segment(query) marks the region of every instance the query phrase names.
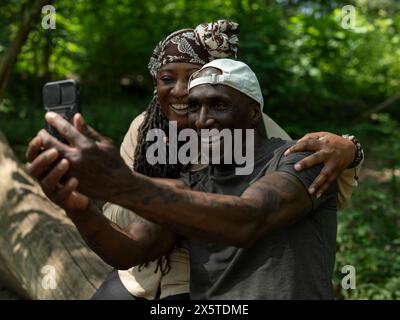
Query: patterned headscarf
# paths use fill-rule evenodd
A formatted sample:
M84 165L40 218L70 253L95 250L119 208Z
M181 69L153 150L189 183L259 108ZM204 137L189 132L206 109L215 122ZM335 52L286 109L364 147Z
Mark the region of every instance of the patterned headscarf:
M217 58L236 56L238 47L238 38L236 34L239 32L239 26L237 23L225 20L219 20L216 22L201 24L194 29L184 29L176 31L163 40L156 46L150 59L148 67L151 75L155 80L161 67L166 64L176 62L183 62L195 64L201 66Z

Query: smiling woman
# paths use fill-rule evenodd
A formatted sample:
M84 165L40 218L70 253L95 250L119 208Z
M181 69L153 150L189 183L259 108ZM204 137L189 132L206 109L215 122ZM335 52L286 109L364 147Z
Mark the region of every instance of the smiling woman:
M195 64L180 62L182 63L170 63L161 67L157 80L157 93L160 103L162 111L167 118L171 121L177 121L178 128L183 128L187 127L188 98L187 86L190 76L201 67Z

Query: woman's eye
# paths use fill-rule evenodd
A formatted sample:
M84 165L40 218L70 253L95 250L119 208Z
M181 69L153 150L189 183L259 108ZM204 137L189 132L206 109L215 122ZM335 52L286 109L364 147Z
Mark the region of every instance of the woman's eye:
M168 76L164 76L159 79L164 83L171 83L173 80L173 78Z

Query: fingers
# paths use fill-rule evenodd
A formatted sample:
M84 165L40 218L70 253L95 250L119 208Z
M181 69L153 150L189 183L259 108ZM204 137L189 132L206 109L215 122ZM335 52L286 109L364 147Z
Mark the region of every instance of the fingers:
M59 203L63 203L67 214L71 217L71 214L82 213L87 211L90 204L89 198L79 193L77 190L79 183L78 178L73 177L68 180L64 186L60 188L59 192L57 194L57 199Z
M317 194L317 198L318 198L327 191L332 182L336 181L337 175L330 175L323 185L321 185L321 187L316 189Z
M313 139L317 140L324 135L324 132L312 132L314 133L309 133L305 135L300 139L298 141L310 140L310 139L312 140Z
M74 115L73 122L74 126L76 127L78 131L87 137L96 141L103 142L107 141L111 143L111 139L107 138L103 136L90 126L86 124L86 123L83 117L80 113L78 113Z
M318 175L310 186L308 190L310 194L316 194L318 199L329 187L331 183L335 180L342 170L342 156L338 156L338 154L333 146L335 141L333 138L337 136L327 132L316 132L307 134L302 138L293 146L287 150L286 149L285 156L295 152L311 151L315 152L313 154L308 156L295 164L294 168L298 171L306 169L324 162L324 166L319 175Z
M56 129L71 145L75 145L82 144L86 140L85 136L80 133L76 128L65 119L61 116L54 112L47 112L45 116L47 123Z
M58 150L61 156L62 156L68 151L69 147L54 137L45 130L43 129L39 131L38 135L42 142L42 146L46 149L50 149L53 148Z
M328 159L328 154L323 151L318 151L304 158L295 164L294 167L296 171L300 171L314 166L324 162Z
M314 132L308 133L305 135L300 139L297 141L312 140L317 140L323 137L327 134L329 134L329 132L324 131L320 131L318 132Z
M47 150L38 155L33 161L32 163L28 163L27 165L27 169L30 174L37 179L39 179L50 169L54 162L58 159L59 155L58 151L56 149L52 148L52 149Z
M42 146L43 148L43 143L40 137L38 136L37 136L31 140L26 151L25 156L28 162L32 162L39 154L41 151Z
M315 179L310 186L308 190L310 194L316 194L317 199L318 198L327 190L329 186L337 177L337 176L333 170L326 166L324 166L320 173Z
M53 196L53 201L63 207L67 214L70 215L74 211L84 211L87 207L89 201L88 198L81 195L76 191L79 184L77 179L73 177L69 179L65 184L59 187L57 192Z
M67 173L69 168L69 164L68 160L64 159L62 159L41 181L41 185L43 190L47 195L51 195L52 194L57 190L60 183L61 178Z
M75 178L73 177L69 179L65 184L59 191L57 195L57 198L62 201L63 200L71 196L71 195L77 188L79 184L78 180Z
M312 151L316 151L321 149L321 140L310 139L306 139L306 140L299 141L294 145L286 150L284 154L286 156L293 153L297 152Z

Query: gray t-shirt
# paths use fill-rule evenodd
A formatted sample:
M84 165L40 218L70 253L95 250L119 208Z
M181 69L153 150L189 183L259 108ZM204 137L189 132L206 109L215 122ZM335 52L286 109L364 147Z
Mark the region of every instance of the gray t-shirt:
M312 210L300 221L288 227L270 233L251 247L247 249L189 239L191 274L190 292L192 299L334 299L331 281L334 265L336 240L337 186L333 183L327 192L318 199L311 195ZM283 171L296 176L307 189L320 171L321 165L297 173L292 166L297 162L311 153L298 153L283 157L283 152L295 142L272 138L257 151L253 173L248 176L235 176L234 169L222 171L211 166L199 172L184 172L182 177L186 184L195 190L214 193L240 196L250 184L271 171Z

